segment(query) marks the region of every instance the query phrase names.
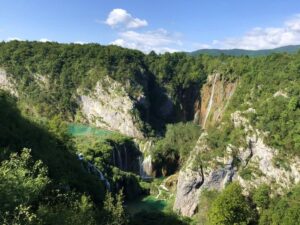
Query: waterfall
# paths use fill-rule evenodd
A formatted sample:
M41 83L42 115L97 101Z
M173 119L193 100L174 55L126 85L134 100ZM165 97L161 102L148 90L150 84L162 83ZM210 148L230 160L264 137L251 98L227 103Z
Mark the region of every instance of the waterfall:
M107 180L103 174L95 165L88 161L87 164L87 172L91 174L96 175L99 179L100 181L104 181L104 182L106 189L110 191L110 184L108 180ZM80 154L82 153L78 154L78 157L81 162L81 164L84 160L84 158L82 154Z
M113 154L113 165L116 166L115 152L115 150L114 148L112 152Z
M118 149L117 148L118 161L119 167L122 171L123 169L123 163L120 150Z
M207 120L212 106L214 94L215 88L215 84L218 76L219 75L215 74L213 83L212 88L212 90L208 106L206 115L205 116L204 122L203 124L203 128L205 128L206 122Z
M128 168L128 164L127 153L127 149L125 144L124 146L125 159L124 168L127 172Z
M153 178L148 174L150 173L152 169L151 160L151 156L146 157L145 161L142 156L140 156L138 157L139 165L139 174L142 179L149 179ZM146 172L145 170L146 167Z
M143 179L144 173L145 175L143 168L143 160L142 156L138 156L139 166L139 173L140 177L142 177Z

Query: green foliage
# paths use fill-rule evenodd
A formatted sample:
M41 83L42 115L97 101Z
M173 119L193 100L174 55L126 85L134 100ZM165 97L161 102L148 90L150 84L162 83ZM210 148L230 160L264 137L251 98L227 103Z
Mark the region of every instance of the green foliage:
M0 119L1 117L0 130L0 159L7 159L12 152L17 152L26 147L31 149L32 158L36 161L41 160L48 169L49 173L49 178L53 181L53 185L58 186L67 186L75 189L81 192L85 192L93 196L96 201L101 201L104 197L104 185L93 176L85 172L82 168L75 154L75 150L72 145L70 140L67 139L68 135L63 134L61 130L56 134L56 125L50 128L51 132L48 131L48 124L43 124L39 125L22 116L16 106L14 100L7 95L0 92ZM55 124L61 124L56 120Z
M237 183L233 183L228 185L225 189L215 200L212 204L212 206L209 212L209 224L214 225L214 224L223 225L234 225L232 224L241 225L252 224L256 219L256 214L255 209L252 208L251 204L242 193L242 189Z
M256 189L253 195L253 202L261 209L265 209L269 206L270 200L270 193L271 191L269 186L265 184L262 184Z
M105 197L104 206L103 208L105 212L104 217L104 223L102 224L109 225L124 225L128 224L128 220L125 213L123 206L123 194L121 190L116 196L117 197L113 197L110 192L107 192L106 196Z
M29 149L24 149L19 157L16 153L10 155L10 159L1 162L0 173L0 188L1 210L10 210L21 204L28 204L36 200L41 193L49 182L47 175L47 169L43 166L41 161L33 162Z
M164 138L158 141L155 145L155 149L151 152L152 158L154 162L158 168L163 168L167 170L167 174L173 173L177 168L179 164L183 164L187 159L191 150L192 150L196 143L201 133L201 129L199 126L192 123L178 123L176 124L171 124L167 125L167 130Z
M171 224L174 225L188 225L190 221L189 219L181 219L175 214L167 214L159 212L150 212L144 211L134 215L129 224L132 225L154 225L152 224L167 225Z
M195 224L204 225L208 224L208 214L211 209L213 203L218 196L219 194L217 191L213 190L203 190L201 193L199 200L198 209L198 213L195 215L194 220L197 223Z
M55 201L49 201L45 204L40 205L36 213L38 217L42 222L42 224L50 224L73 225L71 224L78 225L84 224L91 225L97 225L96 216L96 212L93 203L89 197L85 195L79 196L75 194L71 193L64 194L62 193L58 193L55 197Z
M10 156L9 160L2 161L0 167L0 214L5 215L4 218L0 218L0 224L2 221L5 225L9 221L16 224L23 222L28 222L35 219L35 216L30 211L29 205L37 201L50 181L47 175L47 170L44 166L41 161L34 162L30 154L30 150L25 148L19 156L15 153Z
M299 203L300 195L300 188L298 184L296 187L295 187L284 195L282 196L277 196L271 199L268 209L264 210L263 210L259 223L261 225L267 225L271 224L278 225L298 225L300 220L300 201Z

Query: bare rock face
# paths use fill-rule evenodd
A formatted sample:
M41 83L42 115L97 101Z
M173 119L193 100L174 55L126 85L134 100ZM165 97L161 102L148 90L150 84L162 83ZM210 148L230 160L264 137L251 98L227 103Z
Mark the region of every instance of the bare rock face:
M220 73L216 73L209 76L206 84L202 87L201 94L201 101L197 101L195 104L195 109L194 122L200 124L204 128L208 126L213 125L221 121L224 112L230 99L235 91L237 86L237 82L233 82L225 81Z
M250 125L248 120L244 117L240 111L235 111L231 116L233 122L236 127L243 126L245 130L248 134L246 137L246 141L249 145L244 149L240 149L240 153L239 156L242 163L242 169L247 169L251 170L251 179L244 179L243 176L238 175L237 178L240 183L246 190L252 187L256 187L263 183L269 184L270 186L274 186L273 188L280 192L282 188L287 188L299 182L300 182L300 159L296 157L292 159L290 159L288 164L284 167L280 167L280 165L276 165L276 156L279 154L277 150L268 146L263 142L263 138L265 134L255 129ZM248 110L244 112L255 112L252 110Z
M198 208L199 199L203 190L220 190L224 189L225 185L233 180L236 173L236 169L233 165L233 158L231 157L220 158L217 160L220 160L219 164L223 166L202 168L201 163L197 161L197 155L198 155L205 151L210 151L207 147L205 138L206 134L204 132L200 137L188 161L189 162L187 166L179 172L176 197L174 205L174 210L182 215L191 217L197 212Z
M247 119L243 115L243 113L255 113L255 109L250 109L242 113L239 111L234 112L231 116L232 121L235 127L243 127L246 133L246 147L236 147L229 144L223 157L217 157L206 163L208 165L204 169L201 165L201 162L197 161L197 155L201 155L204 151L210 151L205 140L205 133L200 137L194 149L191 153L190 157L186 166L180 171L178 179L176 198L173 210L185 216L191 216L201 209L197 209L202 190L216 190L220 191L224 189L226 185L234 180L238 181L244 188L246 194L252 188L264 184L268 184L274 190L279 193L284 189L288 188L300 182L300 159L296 158L290 159L288 165L281 167L276 164L276 158L278 151L268 146L263 142L263 138L266 134L257 130L252 127ZM245 169L251 171L251 177L244 178L241 172ZM238 168L234 165L234 157L238 157L240 164Z
M16 97L18 97L18 93L16 89L15 85L11 77L9 77L9 76L6 72L6 71L0 68L0 90L8 91L10 94Z
M143 133L139 124L139 119L136 114L134 114L135 105L138 101L133 100L124 89L121 84L115 81L108 77L97 83L94 89L91 91L78 90L79 98L79 102L81 106L81 111L84 116L90 124L107 129L119 131L121 133L133 137L138 138L142 138L144 137ZM138 99L144 99L142 95Z
M180 170L177 183L177 188L175 202L173 208L174 211L184 216L190 216L194 215L197 209L199 196L199 189L204 182L204 176L203 172L202 167L195 166L195 160L197 160L197 156L201 151L205 151L206 146L205 139L206 133L203 133L199 138L195 147L191 153L187 162L188 163L184 168Z
M198 204L199 193L199 189L203 183L204 181L203 175L201 170L196 171L190 170L192 169L187 169L187 170L179 172L176 197L174 205L174 210L182 215L187 216L192 216L196 212Z

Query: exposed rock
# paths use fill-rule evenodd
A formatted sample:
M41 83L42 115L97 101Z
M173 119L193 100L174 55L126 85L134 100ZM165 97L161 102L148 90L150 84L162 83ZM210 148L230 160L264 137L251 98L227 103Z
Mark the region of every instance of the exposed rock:
M225 185L233 180L237 180L245 188L246 192L252 188L264 183L268 184L279 192L284 188L290 187L294 184L300 182L300 158L295 158L289 161L288 169L276 166L276 158L278 151L264 144L263 139L265 134L256 130L250 125L248 120L243 115L243 113L255 113L255 109L250 109L243 112L237 111L232 114L231 117L235 127L243 127L248 135L246 137L247 146L238 148L229 144L223 157L217 157L209 162L205 162L209 165L204 169L200 164L202 163L197 161L197 155L209 150L205 140L205 134L201 135L194 149L191 153L187 164L179 173L176 197L174 207L175 211L185 216L193 216L197 210L202 191L206 189L210 190L214 189L219 191L225 188ZM252 169L251 179L245 179L240 176L239 171L245 168ZM240 168L234 167L234 157L238 157L240 162Z
M33 77L35 81L39 86L39 87L43 89L47 89L47 91L50 87L50 83L49 78L45 75L43 75L35 73L34 75L33 73Z
M177 173L175 174L174 174L170 176L164 180L164 186L169 190L172 192L176 191L177 181L178 183L178 176L179 174Z
M288 94L285 92L281 90L277 91L273 96L273 97L277 97L281 96L285 98L288 98Z
M196 145L188 160L187 159L188 165L179 172L178 180L177 185L177 189L175 201L173 209L177 212L185 216L192 216L196 212L198 204L199 193L199 189L204 181L204 177L202 167L194 167L194 161L196 160L196 156L201 152L199 151L205 150L202 148L206 148L205 142L205 134L203 133L198 140Z
M134 113L135 106L138 102L132 99L124 89L121 84L115 81L108 77L106 77L97 83L94 89L90 92L84 94L84 90L78 90L79 98L79 102L81 106L81 110L83 114L86 118L90 124L107 129L119 131L121 133L130 136L138 138L143 138L144 136L139 123L140 118L138 118ZM144 99L140 94L140 99Z
M208 80L206 84L202 87L201 94L201 101L197 101L195 104L195 109L194 122L200 124L204 128L208 126L213 125L216 123L221 121L224 112L227 106L230 99L235 91L237 86L237 82L233 82L225 81L222 75L218 73L208 76Z
M237 176L237 178L241 184L245 189L249 189L254 186L255 187L263 183L266 183L272 186L279 191L283 188L287 188L296 183L300 182L300 158L295 158L289 161L289 165L286 165L290 168L283 168L276 165L276 156L279 154L277 150L266 145L263 141L264 134L260 131L256 130L250 125L248 120L244 117L240 111L235 111L231 116L233 120L235 126L243 126L248 135L246 138L248 145L244 150L240 149L239 159L240 157L242 164L243 168L247 167L253 170L251 175L252 179L245 180L241 176Z
M6 91L7 91L12 95L16 97L18 97L18 93L13 80L7 73L6 71L0 68L0 89Z

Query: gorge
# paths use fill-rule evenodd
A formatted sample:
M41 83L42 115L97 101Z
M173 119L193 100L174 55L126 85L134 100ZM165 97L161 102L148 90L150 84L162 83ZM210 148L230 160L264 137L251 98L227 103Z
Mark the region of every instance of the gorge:
M283 53L257 57L211 56L205 55L193 56L183 53L147 54L115 46L66 44L12 41L0 44L0 137L1 161L5 166L13 153L21 154L23 148L31 149L32 160L47 167L47 176L51 183L45 182L45 188L36 194L36 201L28 200L37 216L42 214L48 200L58 191L68 196L69 192L75 192L73 198L81 200L85 194L99 215L106 212L103 207L116 207L123 212L120 193L124 194L125 205L134 212L129 215L131 222L147 216L139 207L144 197L158 205L163 201L164 207L156 211L148 212L150 216L172 221L176 224L231 224L227 223L206 223L204 218L213 218L214 212L219 206L218 201L233 189L251 212L237 224L281 224L285 224L285 217L277 218L278 201L286 201L286 205L294 204L290 197L298 194L300 177L300 138L299 134L300 116L300 53L292 54ZM262 187L267 187L267 206L260 206L255 197ZM295 204L286 210L300 210ZM43 190L48 196L46 200L42 196ZM129 204L141 199L136 205ZM262 218L269 222L263 223Z

